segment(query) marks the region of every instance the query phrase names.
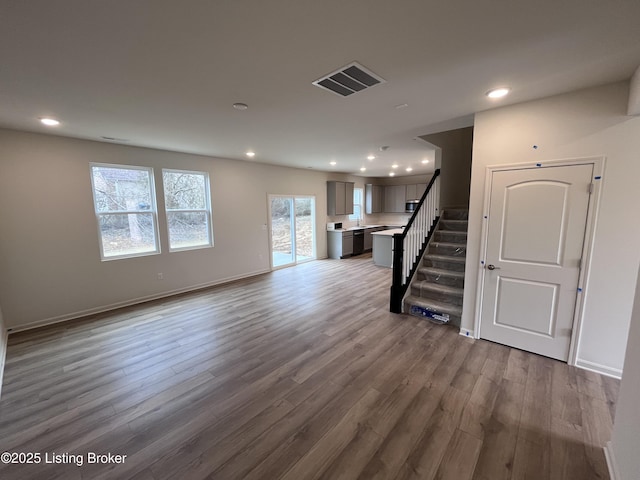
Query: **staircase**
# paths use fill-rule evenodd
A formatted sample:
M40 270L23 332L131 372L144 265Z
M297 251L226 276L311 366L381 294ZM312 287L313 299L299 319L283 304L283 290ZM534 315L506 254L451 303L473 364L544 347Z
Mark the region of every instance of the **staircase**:
M443 213L414 280L411 286L410 294L405 298L403 311L412 315L428 318L439 323L449 323L460 326L462 310L468 217L468 210L454 209L446 209Z

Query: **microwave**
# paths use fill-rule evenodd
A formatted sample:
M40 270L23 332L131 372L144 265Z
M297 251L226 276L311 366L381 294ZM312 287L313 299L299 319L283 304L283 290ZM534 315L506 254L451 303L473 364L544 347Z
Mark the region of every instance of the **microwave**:
M327 230L341 230L343 227L343 223L341 222L328 222L327 225Z
M405 203L405 212L409 213L413 213L417 207L420 201L418 200L410 200Z

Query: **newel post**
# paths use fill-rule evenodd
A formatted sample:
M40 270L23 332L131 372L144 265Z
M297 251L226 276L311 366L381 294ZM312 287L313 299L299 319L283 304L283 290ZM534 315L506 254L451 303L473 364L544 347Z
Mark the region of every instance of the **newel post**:
M392 282L390 298L390 311L393 313L402 313L402 304L403 290L402 285L403 277L404 234L393 234L393 261L392 265L393 269L392 278Z

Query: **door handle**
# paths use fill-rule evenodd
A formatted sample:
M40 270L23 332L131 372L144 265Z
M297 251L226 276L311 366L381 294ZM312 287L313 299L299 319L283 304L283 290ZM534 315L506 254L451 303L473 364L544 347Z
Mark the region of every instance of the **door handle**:
M496 267L496 266L492 264L488 264L490 265L487 265L487 269L491 270L500 269L500 267Z

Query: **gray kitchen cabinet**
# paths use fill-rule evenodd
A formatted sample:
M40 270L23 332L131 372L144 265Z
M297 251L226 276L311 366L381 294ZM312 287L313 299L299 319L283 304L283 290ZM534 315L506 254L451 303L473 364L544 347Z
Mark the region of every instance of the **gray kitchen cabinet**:
M372 234L375 229L373 228L367 228L365 229L364 238L364 251L368 251L372 249L372 238L373 238Z
M327 214L332 216L339 215L346 215L353 214L353 196L354 182L327 181Z
M405 213L406 195L406 185L388 185L384 187L384 213Z
M365 229L364 238L364 251L371 251L373 246L373 232L383 231L387 228L383 226L377 227L370 227Z
M327 231L327 242L328 256L335 259L344 258L353 255L353 231L333 230L335 231Z
M383 209L383 199L384 187L380 185L367 184L365 187L365 213L368 214L378 213L382 213Z
M345 215L352 215L354 212L354 183L350 182L345 182Z
M416 195L416 185L414 184L408 184L410 185L406 185L406 193L405 197L406 201L409 201L419 199Z
M419 184L412 184L406 185L406 193L405 197L406 201L420 200L426 188L426 183L421 183Z

